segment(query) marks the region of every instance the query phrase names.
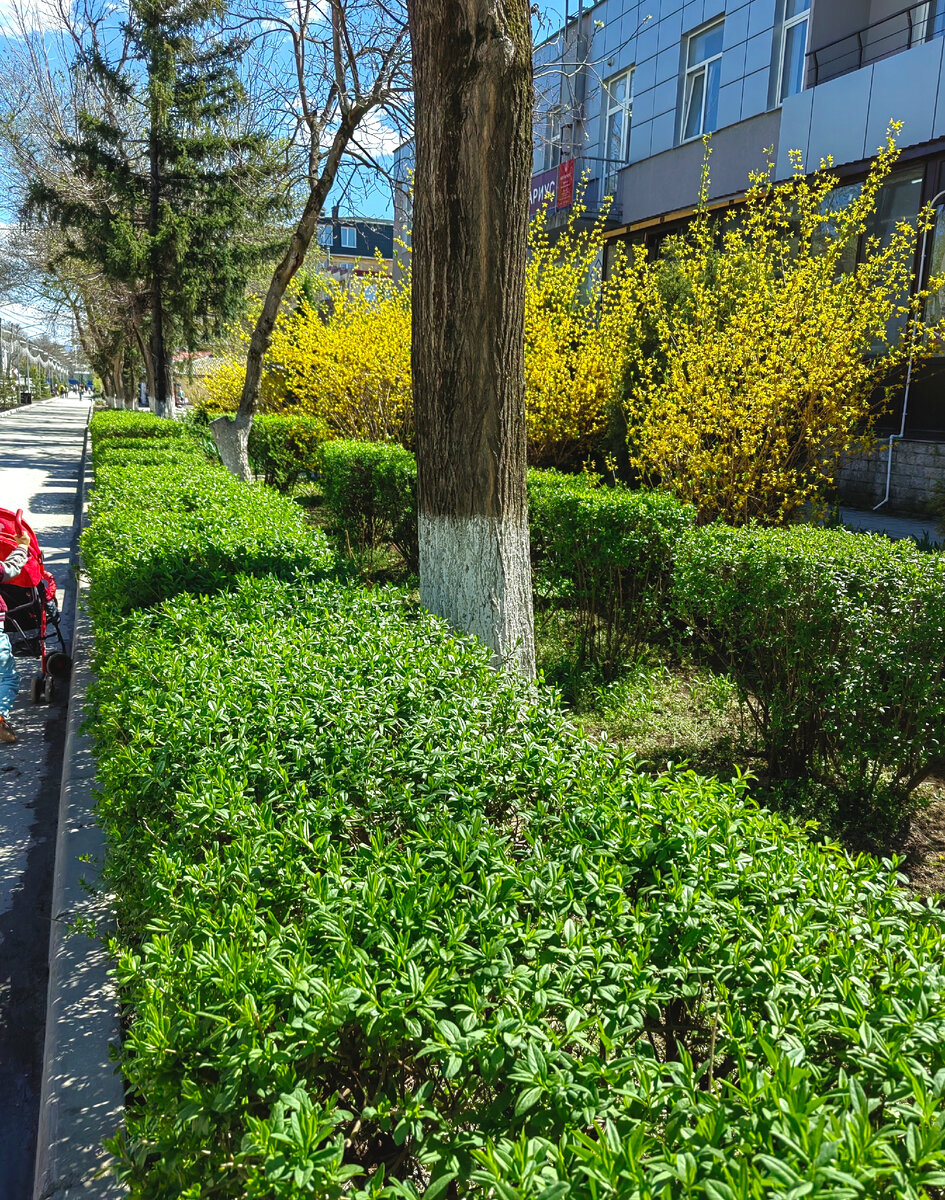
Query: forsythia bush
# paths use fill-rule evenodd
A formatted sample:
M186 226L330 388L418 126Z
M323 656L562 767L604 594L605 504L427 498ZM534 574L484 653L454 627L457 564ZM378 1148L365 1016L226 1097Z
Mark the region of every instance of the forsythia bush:
M754 174L746 202L719 227L704 208L672 248L671 257L682 291L669 300L659 284L659 265L635 259L641 308L654 324L658 351L634 363L636 383L629 399L631 460L646 481L656 482L696 506L702 518L781 523L821 495L834 476L840 454L864 434L882 406L883 388L913 347L922 356L930 343L920 325L925 291L909 296L916 245L916 226L903 221L881 238L876 232L877 197L898 154L891 134L858 193L842 208L830 198L837 181L825 167L808 179L797 159L793 179L775 186L770 172ZM861 263L847 263L860 238L865 238ZM919 216L920 231L931 220L927 211Z
M639 274L620 269L626 259L619 249L608 279L602 279L603 237L601 223L581 229L582 206L575 207L566 233L553 243L541 214L533 224L526 280L525 333L526 412L530 462L535 465L575 465L589 452L605 428L611 406L617 401L630 352L636 310L641 302ZM299 411L321 418L335 435L346 439L414 443L410 356L411 326L410 273L397 281L378 276L369 286L346 289L331 281L324 283L329 298L317 306L299 287L292 291L292 302L277 320L263 384L263 409L278 412ZM216 412L237 407L243 380L243 363L236 353L224 359L206 382L208 404Z
M208 413L215 416L228 411L235 411L238 407L245 377L245 359L238 354L234 348L219 361L203 380L203 389L205 396L201 405Z
M410 446L413 438L413 415L410 367L411 316L409 275L397 281L378 275L368 285L345 288L334 281L325 282L330 297L317 309L307 297L299 296L297 306L277 322L269 354L270 371L279 378L284 408L297 408L322 418L338 437L375 441L396 441Z
M566 233L553 242L541 211L531 226L525 297L525 355L526 417L530 464L546 466L574 465L587 454L606 427L611 406L618 398L631 347L645 276L638 270L628 270L625 249L618 245L607 279L602 276L603 240L601 222L582 230L583 206L574 206Z
M413 414L410 369L410 275L396 281L380 275L346 288L333 279L318 280L317 287L297 285L290 288L289 301L277 320L261 384L261 406L264 412L296 414L317 417L332 436L371 441L395 441L411 446L413 438ZM237 408L245 375L244 354L249 335L240 328L234 346L205 381L205 409L212 415Z
M605 279L603 222L587 223L586 209L578 202L566 229L553 240L542 213L533 221L525 284L525 383L529 464L573 468L594 449L620 405L628 431L629 463L639 477L695 505L701 520L783 522L822 497L833 480L840 455L866 436L907 357L925 355L945 330L922 325L924 303L942 280L910 296L917 234L930 223L929 212L892 228L880 225L880 194L898 155L892 129L863 186L838 198L836 177L825 167L808 178L797 160L793 179L775 185L770 170L753 174L746 201L721 221L707 212L707 167L700 211L684 233L667 241L662 257L651 259L642 246L614 245ZM264 377L264 410L301 412L322 419L335 437L413 444L410 362L411 317L409 273L397 282L379 275L367 286L320 285L322 300L300 285L277 323ZM242 366L234 359L223 362L206 387L211 403L234 406L242 383Z

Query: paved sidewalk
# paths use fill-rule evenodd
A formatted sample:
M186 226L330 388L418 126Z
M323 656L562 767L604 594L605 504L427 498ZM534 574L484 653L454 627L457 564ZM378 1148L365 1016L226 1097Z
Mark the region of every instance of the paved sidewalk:
M22 689L10 721L21 739L15 747L0 747L0 1197L4 1200L26 1200L31 1196L43 1054L52 879L65 728L65 694L49 705L34 706L29 699L29 680L35 672L35 660L19 659ZM46 554L46 563L57 582L67 645L71 638L75 590L74 576L77 488L90 403L63 398L12 411L0 416L0 506L23 509Z
M840 518L843 525L854 531L882 533L895 540L912 538L918 541L926 540L941 545L943 540L932 520L921 520L912 518L898 517L880 511L864 511L841 507Z

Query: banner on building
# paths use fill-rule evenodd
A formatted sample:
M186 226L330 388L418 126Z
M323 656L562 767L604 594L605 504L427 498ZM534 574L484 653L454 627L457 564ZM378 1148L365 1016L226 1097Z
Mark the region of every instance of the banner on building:
M556 207L559 211L572 206L574 198L574 175L575 161L571 159L561 163L558 168L558 175L556 197Z
M532 177L529 198L529 216L534 217L547 201L549 211L562 210L572 206L574 199L574 182L575 160L571 159L563 162L557 166Z

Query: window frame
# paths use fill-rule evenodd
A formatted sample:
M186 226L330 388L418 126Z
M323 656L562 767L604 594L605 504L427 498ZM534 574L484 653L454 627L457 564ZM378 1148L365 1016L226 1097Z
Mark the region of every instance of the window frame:
M926 23L926 32L923 40L930 41L938 37L945 36L945 3L941 0L929 0L927 13L924 19Z
M714 131L705 129L706 103L708 95L709 69L711 64L721 61L725 48L693 65L689 64L690 47L695 39L702 37L718 28L724 32L725 21L724 16L693 31L686 36L684 46L682 88L679 123L679 144L685 144L697 140ZM698 132L690 135L686 134L689 113L690 81L700 74L704 76L699 127Z
M340 245L343 250L357 250L357 228L352 226L340 225ZM352 240L349 242L346 235L350 235Z
M552 146L551 167L556 168L574 156L574 117L563 108L559 112L555 136ZM568 153L565 153L565 145L566 141Z
M780 40L778 54L778 72L775 91L775 106L780 106L790 95L794 95L806 90L807 73L805 64L804 77L801 87L798 92L792 92L787 95L783 94L785 74L785 60L789 31L804 22L806 26L804 41L804 59L806 65L806 61L810 35L810 21L812 6L809 0L806 8L797 13L792 17L787 16L787 0L785 0L784 9L780 29Z
M561 117L562 110L560 105L551 105L546 112L542 123L541 164L540 168L541 172L548 171L555 165L553 161Z
M603 84L604 102L603 109L604 131L604 145L608 155L606 164L608 175L615 174L620 167L630 163L630 137L634 98L633 91L635 64L606 79ZM609 159L610 143L610 125L611 117L618 112L622 114L623 120L620 139L621 147L620 157L614 159ZM624 101L615 100L612 88L622 80L626 80L626 92Z

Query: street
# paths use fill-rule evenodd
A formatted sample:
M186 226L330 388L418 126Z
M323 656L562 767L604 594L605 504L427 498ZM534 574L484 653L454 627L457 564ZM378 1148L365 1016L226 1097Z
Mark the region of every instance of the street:
M38 664L29 658L19 658L20 690L10 721L20 740L15 746L0 746L0 1197L4 1200L26 1200L31 1195L42 1064L49 947L50 905L68 684L62 681L52 705L33 705L28 688ZM0 415L0 507L22 508L45 553L47 568L56 579L67 647L70 643L73 618L77 491L90 403L63 397Z

